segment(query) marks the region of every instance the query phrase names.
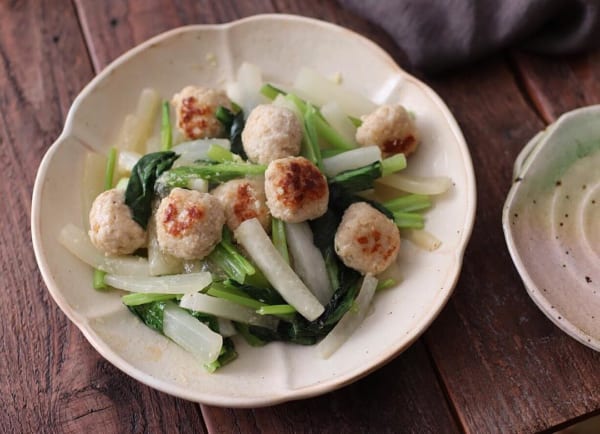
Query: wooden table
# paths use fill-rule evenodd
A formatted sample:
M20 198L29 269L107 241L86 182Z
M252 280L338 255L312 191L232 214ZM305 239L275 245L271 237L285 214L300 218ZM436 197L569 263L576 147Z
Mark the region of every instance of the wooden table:
M549 431L600 411L600 355L567 337L538 310L527 295L505 247L501 226L501 207L511 184L511 167L518 152L530 137L566 110L600 102L600 52L565 58L545 58L510 51L440 77L422 77L449 105L464 132L472 154L478 185L478 209L475 227L455 293L433 326L408 350L386 366L353 385L321 397L260 409L227 409L195 404L155 391L126 376L101 357L51 300L35 263L30 236L30 202L35 173L42 156L61 131L68 108L82 87L118 55L155 34L184 24L225 22L256 13L285 12L315 17L344 25L378 42L403 65L399 51L382 31L330 1L307 0L300 2L277 0L199 2L192 0L100 1L0 0L0 159L3 176L0 188L3 213L0 234L0 286L4 294L0 309L1 350L0 369L0 432L237 432L241 433L332 432L496 433Z

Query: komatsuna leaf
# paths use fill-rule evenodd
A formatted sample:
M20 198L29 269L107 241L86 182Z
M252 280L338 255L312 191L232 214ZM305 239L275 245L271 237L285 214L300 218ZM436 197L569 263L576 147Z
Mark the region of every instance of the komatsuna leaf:
M154 193L154 185L160 174L170 169L174 161L178 158L177 154L171 151L163 151L148 154L142 157L133 168L127 187L125 194L125 202L131 210L133 219L145 229L151 214L151 205Z

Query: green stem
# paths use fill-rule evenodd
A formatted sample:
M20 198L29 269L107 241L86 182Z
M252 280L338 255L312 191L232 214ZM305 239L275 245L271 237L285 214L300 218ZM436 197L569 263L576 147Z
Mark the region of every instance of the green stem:
M320 137L321 137L332 146L337 150L348 150L355 149L354 145L350 143L343 137L321 117L317 116L315 118L316 129Z
M393 213L396 225L400 228L423 229L424 227L424 217L420 214L414 213L398 212Z
M391 278L387 278L389 279L379 281L376 288L376 291L387 289L392 287L396 284L396 280Z
M305 134L307 145L310 149L311 161L316 164L319 169L323 172L323 167L321 154L318 140L317 127L316 125L318 120L317 112L312 104L307 104L305 113L304 111Z
M261 315L281 315L292 314L296 312L296 309L292 306L288 304L282 305L276 305L264 306L256 310L257 313Z
M405 155L400 153L387 158L382 160L382 176L386 176L393 173L397 172L406 168L407 164Z
M287 264L290 264L289 254L287 244L285 229L285 223L277 218L273 217L272 220L272 240L274 245L277 250L281 255Z
M170 118L170 107L168 101L164 101L162 105L161 135L161 150L166 151L170 150L172 146L172 128Z
M94 269L93 281L93 285L94 289L98 289L99 290L103 289L107 289L107 285L105 283L104 278L106 274L104 271L98 269Z
M403 196L384 202L383 205L391 211L394 212L409 212L420 211L429 208L432 204L429 196L421 194L410 194Z
M121 297L123 303L128 306L136 306L154 302L157 301L164 301L174 299L180 297L180 295L174 294L167 294L145 293L132 293Z
M227 300L237 304L251 308L257 310L266 305L245 295L240 295L239 291L234 291L230 288L228 286L211 284L210 288L205 292L209 295Z
M272 85L267 83L268 84L264 84L260 90L261 94L268 98L268 99L273 100L280 94L286 95L284 91Z
M211 160L221 163L229 162L234 161L234 154L228 150L219 145L211 144L207 152L207 157Z

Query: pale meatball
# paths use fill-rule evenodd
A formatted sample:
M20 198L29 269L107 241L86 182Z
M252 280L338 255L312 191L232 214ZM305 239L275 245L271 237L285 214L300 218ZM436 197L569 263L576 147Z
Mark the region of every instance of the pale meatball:
M273 216L286 222L296 223L317 218L324 214L327 210L329 195L329 191L326 178L313 163L303 157L288 157L270 162L265 174L265 192L268 206Z
M209 88L187 86L173 97L171 103L175 109L176 115L176 123L177 127L187 139L215 138L223 136L225 132L221 122L216 118L215 114L219 106L223 106L231 110L231 102L223 91Z
M207 193L178 188L174 188L167 197L162 199L156 213L157 237L159 245L162 251L183 259L201 259L207 256L221 240L222 228L225 222L225 216L223 208L219 200Z
M334 244L336 252L345 265L364 274L370 273L377 274L385 270L396 260L400 246L400 238L399 231L395 223L380 212L365 202L359 202L351 205L345 212L335 235Z
M272 161L281 158L299 155L303 133L302 126L294 112L286 108L270 104L256 106L249 115L242 133L242 143L247 156L253 163L268 164Z
M111 189L100 194L94 201L89 214L90 229L89 234L90 239L94 245L96 247L107 255L124 255L133 253L136 250L144 246L146 242L146 231L136 222L132 219L132 215L129 206L125 204L125 195L123 190Z
M249 179L235 179L222 184L216 188L211 192L221 203L224 207L227 225L233 232L242 222L256 217L268 233L271 228L271 218L269 210L266 204L266 199L263 180Z
M399 153L403 153L407 156L415 151L420 140L418 131L413 119L403 106L399 105L383 105L368 115L362 117L362 125L357 129L356 136L356 141L363 146L377 145L381 150L384 158Z

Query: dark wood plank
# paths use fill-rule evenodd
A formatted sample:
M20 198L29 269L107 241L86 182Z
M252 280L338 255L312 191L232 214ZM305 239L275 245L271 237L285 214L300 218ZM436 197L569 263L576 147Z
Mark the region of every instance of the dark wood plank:
M550 123L564 112L580 107L600 103L600 55L600 51L595 51L590 53L574 56L549 57L517 52L512 55L514 63L535 106L546 122Z
M0 364L0 432L97 432L100 426L103 431L158 432L163 431L200 432L204 430L200 411L196 405L161 394L130 379L104 360L87 343L77 328L70 323L50 298L37 269L31 245L30 226L30 202L35 174L43 153L59 134L69 106L82 86L94 76L73 5L69 2L41 1L4 2L0 3L0 161L3 171L3 180L0 184L3 214L0 224L0 284L4 296L0 308L1 359Z
M350 431L357 432L394 432L400 426L403 432L456 432L456 427L436 379L434 371L420 343L388 366L354 385L324 397L256 410L230 410L204 406L202 411L210 432L293 432L298 430L320 432ZM95 68L99 70L125 50L162 31L181 25L195 23L216 23L234 20L253 13L272 12L292 12L346 24L358 31L373 36L391 46L390 42L371 25L345 11L340 11L334 2L276 2L274 6L267 2L219 2L208 7L189 0L175 4L157 1L145 2L143 12L116 1L101 3L90 0L77 0L78 9L94 59ZM148 15L153 18L147 20L143 19Z
M461 126L471 149L478 185L478 211L473 235L465 257L463 270L455 295L426 335L428 345L461 421L468 432L531 432L547 429L563 421L597 410L600 406L600 373L597 368L600 356L565 335L542 314L528 297L506 249L501 226L502 206L511 184L512 164L520 149L544 124L520 94L510 70L498 61L490 61L429 82L450 105Z
M202 410L210 433L291 433L296 432L333 433L451 433L458 432L447 407L439 404L442 398L442 394L432 373L429 359L421 342L418 342L407 351L390 363L367 377L345 388L320 397L279 405L274 407L250 410L246 409L228 409L204 406Z

